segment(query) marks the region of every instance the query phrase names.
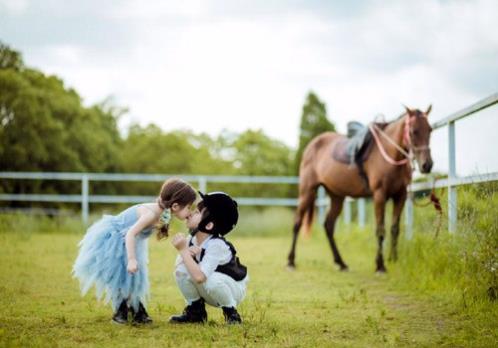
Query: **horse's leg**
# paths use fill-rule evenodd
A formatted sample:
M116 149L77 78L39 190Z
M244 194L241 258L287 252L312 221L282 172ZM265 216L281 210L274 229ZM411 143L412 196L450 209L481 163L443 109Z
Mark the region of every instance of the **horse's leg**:
M332 250L335 263L339 266L341 271L345 271L348 269L347 265L343 262L335 242L334 236L335 224L336 220L340 213L343 205L344 197L332 196L331 194L331 206L327 215L324 225L330 246Z
M308 218L312 218L313 212L316 195L317 186L313 186L306 189L300 189L299 201L295 216L295 220L293 228L293 238L292 242L291 249L288 256L288 267L295 268L295 254L296 244L299 232L303 222L305 215L308 214Z
M384 219L386 199L384 191L382 189L375 191L373 196L375 208L376 224L376 234L378 242L378 248L376 260L376 272L386 272L383 256L383 242L385 238L385 232Z
M397 250L397 246L399 234L399 225L401 214L403 209L407 194L406 189L403 189L402 191L393 197L393 212L391 232L391 244L389 260L392 261L397 261L398 257Z

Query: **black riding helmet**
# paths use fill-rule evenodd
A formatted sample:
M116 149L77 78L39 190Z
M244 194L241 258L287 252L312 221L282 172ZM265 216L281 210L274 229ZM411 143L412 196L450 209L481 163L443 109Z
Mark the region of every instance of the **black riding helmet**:
M207 209L207 214L203 214L203 217L198 226L198 230L207 233L215 235L221 235L223 236L229 233L235 226L238 220L238 206L236 201L232 199L229 195L223 192L213 192L204 194L199 191L202 201L198 204ZM208 231L205 229L208 222L213 222L214 228Z

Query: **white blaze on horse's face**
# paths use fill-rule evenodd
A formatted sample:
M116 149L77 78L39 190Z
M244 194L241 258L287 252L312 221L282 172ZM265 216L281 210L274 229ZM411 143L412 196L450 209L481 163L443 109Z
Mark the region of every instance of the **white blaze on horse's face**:
M430 150L430 137L432 130L432 128L429 123L428 116L433 106L429 106L426 112L421 112L419 109L413 110L406 108L410 118L410 131L411 149L414 154L416 160L420 170L423 173L428 173L432 170L433 162Z

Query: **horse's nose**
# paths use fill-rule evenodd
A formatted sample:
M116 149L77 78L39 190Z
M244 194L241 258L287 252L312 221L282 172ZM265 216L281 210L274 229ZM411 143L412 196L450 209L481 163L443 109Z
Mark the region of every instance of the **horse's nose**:
M423 174L424 173L429 173L431 170L433 165L433 161L429 159L429 160L424 163L422 167Z

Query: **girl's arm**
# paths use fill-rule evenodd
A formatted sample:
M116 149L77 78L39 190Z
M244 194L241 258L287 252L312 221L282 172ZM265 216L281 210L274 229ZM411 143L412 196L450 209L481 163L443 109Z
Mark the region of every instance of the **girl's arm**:
M199 284L205 282L207 278L200 268L198 264L194 260L192 255L188 248L187 241L184 235L180 234L176 234L172 239L171 243L172 243L174 247L178 250L181 257L191 277L195 282Z
M135 239L138 234L147 227L153 224L154 220L158 217L151 212L145 212L140 214L139 218L135 224L130 228L126 234L125 241L128 263L127 268L128 272L133 273L138 272L138 267L135 250L136 241Z

